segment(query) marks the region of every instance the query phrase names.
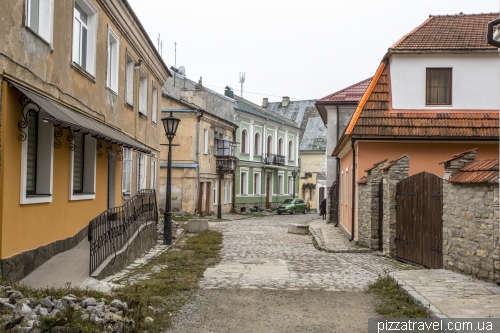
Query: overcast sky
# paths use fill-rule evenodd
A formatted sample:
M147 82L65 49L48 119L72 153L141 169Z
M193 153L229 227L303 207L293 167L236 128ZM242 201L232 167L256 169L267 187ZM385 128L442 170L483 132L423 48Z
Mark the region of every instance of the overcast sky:
M294 100L317 99L374 75L377 68L387 49L401 37L426 20L429 15L484 13L499 12L498 0L308 0L169 0L128 0L156 46L158 32L163 42L163 58L169 67L174 65L174 43L177 42L177 66L185 66L187 78L197 80L202 76L204 85L222 94L226 85L233 87L236 93L240 95L239 72L246 72L243 97L261 105L262 97L268 97L270 101L280 101L282 96L288 96Z

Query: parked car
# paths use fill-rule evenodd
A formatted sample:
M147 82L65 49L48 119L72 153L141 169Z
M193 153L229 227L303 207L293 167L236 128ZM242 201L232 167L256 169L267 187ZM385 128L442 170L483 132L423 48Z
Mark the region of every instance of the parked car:
M305 214L307 211L307 204L301 199L286 199L278 206L278 210L277 211L280 216L283 213L287 213L294 214L298 212L301 212Z

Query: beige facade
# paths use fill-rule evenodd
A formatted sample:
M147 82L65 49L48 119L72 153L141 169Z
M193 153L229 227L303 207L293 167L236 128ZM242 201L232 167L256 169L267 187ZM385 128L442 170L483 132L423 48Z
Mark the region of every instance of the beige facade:
M326 197L326 151L316 150L318 151L301 151L301 174L299 182L299 197L306 201L310 201L310 208L319 211L320 202Z

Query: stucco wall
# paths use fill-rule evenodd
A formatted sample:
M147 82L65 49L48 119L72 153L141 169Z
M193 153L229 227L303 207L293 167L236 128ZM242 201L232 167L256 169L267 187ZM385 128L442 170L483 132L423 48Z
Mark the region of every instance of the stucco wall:
M393 109L443 109L470 110L499 110L498 92L500 85L500 76L493 68L498 68L500 61L497 53L479 54L393 54L390 59L392 99ZM452 68L452 106L426 107L426 71L427 67L442 68Z

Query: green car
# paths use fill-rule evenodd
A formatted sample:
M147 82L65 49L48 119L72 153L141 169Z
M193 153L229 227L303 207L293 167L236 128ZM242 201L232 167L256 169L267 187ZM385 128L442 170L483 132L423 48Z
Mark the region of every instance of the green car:
M280 216L283 213L287 213L294 214L298 212L302 212L302 213L306 214L307 210L307 204L301 199L287 199L284 201L278 206L278 210L277 211Z

